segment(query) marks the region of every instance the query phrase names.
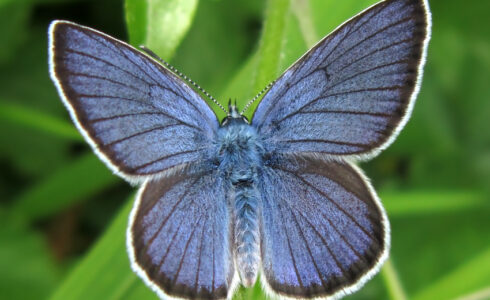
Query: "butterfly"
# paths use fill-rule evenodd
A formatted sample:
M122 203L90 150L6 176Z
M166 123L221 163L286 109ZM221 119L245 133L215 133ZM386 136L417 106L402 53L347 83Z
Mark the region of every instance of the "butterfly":
M250 121L233 105L229 105L228 116L220 123L205 99L176 72L151 55L93 29L65 21L54 21L49 28L50 75L75 124L98 156L115 173L130 182L141 184L130 216L127 232L127 248L132 268L161 298L208 299L231 298L238 285L253 286L259 277L266 292L286 299L301 298L331 299L341 297L357 290L378 271L389 255L390 229L386 213L374 189L355 162L370 159L391 144L410 116L421 81L431 27L429 7L426 0L386 0L372 6L343 24L323 39L283 73L267 90Z

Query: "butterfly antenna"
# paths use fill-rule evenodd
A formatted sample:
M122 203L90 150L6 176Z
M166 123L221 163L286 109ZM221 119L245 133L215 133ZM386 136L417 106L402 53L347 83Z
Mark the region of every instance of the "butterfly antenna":
M142 45L139 48L158 61L173 72L196 88L207 97L212 101L221 109L226 113L228 114L228 111L212 96L191 79L189 78L174 67L154 53L154 52Z
M251 105L252 104L258 99L267 91L268 91L275 82L276 81L274 81L270 83L261 91L252 99L246 104L240 113L240 115L244 115L243 114Z

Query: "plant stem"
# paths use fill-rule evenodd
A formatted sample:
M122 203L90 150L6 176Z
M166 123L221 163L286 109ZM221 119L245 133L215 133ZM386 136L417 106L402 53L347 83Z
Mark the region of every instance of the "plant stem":
M298 20L299 26L303 37L307 46L311 47L319 41L316 31L312 18L310 3L309 1L293 0L291 4L293 12Z
M282 49L282 42L285 31L285 27L290 5L289 1L283 0L269 0L267 4L265 20L259 48L259 58L254 87L256 91L262 90L266 85L277 77L279 70L278 71Z
M396 270L393 265L390 257L385 263L381 271L381 274L387 289L390 299L395 300L406 300L407 298L400 281Z

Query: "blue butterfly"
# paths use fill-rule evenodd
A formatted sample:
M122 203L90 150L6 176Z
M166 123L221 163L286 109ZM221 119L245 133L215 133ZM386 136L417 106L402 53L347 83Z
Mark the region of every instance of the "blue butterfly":
M212 110L196 91L175 72L160 63L151 55L95 30L65 21L54 21L50 27L50 75L75 124L99 157L117 174L132 183L142 183L129 219L127 247L133 270L162 298L211 299L231 298L239 283L247 287L255 283L259 275L266 293L287 298L338 298L357 290L378 271L388 255L390 242L389 225L386 214L372 186L354 162L374 157L391 143L408 120L419 89L430 33L430 15L427 0L385 0L373 6L349 20L323 39L280 76L265 94L250 121L231 104L227 116L220 124Z

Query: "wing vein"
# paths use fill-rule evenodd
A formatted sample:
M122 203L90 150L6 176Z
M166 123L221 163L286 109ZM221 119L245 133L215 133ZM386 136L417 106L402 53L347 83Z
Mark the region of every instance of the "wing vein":
M182 124L200 131L202 129L192 124L186 122L161 110L157 107L152 104L153 103L148 103L138 99L109 95L98 95L82 94L78 94L78 97L83 98L98 98L102 99L105 98L114 99L133 102L148 106L155 109L156 110L155 114L159 114L164 115Z
M356 22L354 22L350 24L345 24L347 25L351 25L346 33L330 51L322 60L324 62L328 60L332 54L339 46L341 44L348 38L353 34L363 27L363 25L367 23L376 15L383 10L381 8L379 12L375 12L360 24L357 26L360 20L360 18L352 20ZM301 79L301 80L305 77L314 72L314 70L302 78ZM315 63L315 65L320 65L320 63ZM330 44L326 43L325 47Z
M158 229L156 231L148 241L146 246L143 252L146 252L146 250L153 242L157 235L159 235L161 231L166 224L169 219L174 212L177 207L181 202L185 196L189 193L190 188L188 188L179 198L174 205L169 213L162 222ZM146 216L148 214L150 210L152 210L158 201L154 201L151 206L148 207L142 215ZM192 183L190 186L192 187L198 180L198 178L196 178Z
M112 50L113 53L117 53L116 52L125 57L127 61L128 61L134 66L142 72L150 79L156 84L158 84L158 81L152 76L143 69L140 65L136 63L125 54L122 50L117 47L109 47L101 41L97 39L90 35L87 35L89 38L95 41L104 47ZM124 44L120 42L116 42L126 47L129 47Z
M114 84L129 88L135 91L139 92L143 94L146 94L147 92L140 89L134 86L126 84L126 83L115 80L110 78L94 75L82 73L75 72L67 70L67 73L76 77L81 77L92 78L96 79L110 82Z
M318 231L305 215L298 209L294 208L302 217L311 227L316 234L321 240L324 245L334 260L337 266L342 272L343 274L347 272L346 271L339 261L338 260L338 259L331 249L327 242L324 238ZM324 285L326 285L325 282Z
M182 92L178 93L174 90L169 87L162 86L158 80L157 80L145 70L141 66L135 62L120 49L116 47L113 48L106 45L101 41L93 37L94 36L86 35L91 39L97 42L105 47L111 49L114 53L116 51L126 58L130 63L136 67L148 77L152 80L154 84L163 89L168 90L175 94L176 96L180 96L183 100L191 105L197 113L198 113L202 116L204 116L202 111L198 109L195 105L184 96ZM173 73L155 61L152 60L136 50L132 49L131 50L135 51L143 57L142 61L148 66L149 62L152 67L158 68L160 72L167 72L175 76ZM174 81L170 80L168 81L170 82L178 87ZM151 84L147 82L147 84Z
M289 237L287 233L287 230L285 226L284 227L285 222L282 222L282 228L285 234L288 246L288 248L291 258L293 265L294 270L299 284L300 284L301 288L304 289L304 286L299 274L299 272L297 266L296 261L293 254L291 245ZM285 220L284 215L284 214L282 211L282 207L281 205L277 205L279 206L279 211L283 220Z
M166 259L168 254L170 251L175 241L177 236L180 231L182 223L183 223L184 219L182 218L179 222L179 227L178 225L177 229L173 235L167 248L164 255L163 255L158 264L157 270L160 271L162 266ZM144 251L140 252L142 253L146 253L146 251L148 248L150 244L149 242L145 247Z
M375 54L396 46L412 41L412 39L404 39L399 41L374 50L356 59L351 61L347 64L338 70L336 70L336 72L340 72L344 70L350 66L358 62Z
M345 190L352 194L363 202L368 206L373 203L371 203L367 202L359 193L351 189L349 189L349 187L337 180L331 176L324 175L328 178L328 179L340 186Z
M355 218L344 209L335 201L330 197L322 191L317 188L309 182L302 177L291 171L277 166L272 167L291 174L297 178L305 184L327 199L333 204L345 215L351 219L354 224L365 233L365 234L373 239L375 239L376 238L363 228L364 227L359 224Z
M197 221L193 224L193 228L191 233L187 241L186 242L181 260L180 260L178 268L176 273L174 276L172 286L175 286L176 281L182 268L183 262L187 253L188 247L193 237L195 232L198 227L198 224L202 218L202 214Z
M384 8L383 6L378 12L372 12L374 13L370 16L361 24L354 30L353 30L358 24L360 20L361 19L355 19L356 22L348 25L351 25L346 33L330 51L323 59L320 55L318 56L320 57L316 59L320 59L324 62L327 61L330 56L338 47L341 44L349 37L354 33L358 31L359 29L363 27L363 25L370 21L375 15L381 12ZM291 86L301 81L308 76L309 76L317 70L320 68L316 68L311 70L311 72L307 73L296 81ZM323 48L326 48L329 44L330 46L330 40L328 41L329 42L325 41L326 42ZM320 65L320 63L314 62L316 63L312 63L312 65ZM323 52L318 49L315 53L319 52ZM288 87L288 91L289 89L291 87ZM285 94L284 92L282 96Z
M407 63L409 61L405 59L404 59L402 60L401 60L384 64L376 66L371 68L357 73L352 75L352 76L345 78L344 78L340 81L328 87L328 89L330 89L339 85L358 76L362 75L375 70L380 69L391 66L399 64ZM307 105L310 104L309 102Z
M294 220L297 230L304 242L304 244L306 248L314 266L319 278L324 286L326 286L326 284L317 264L317 263L314 257L306 239L297 219L295 214L293 211L294 208L290 205L287 206L289 206L291 210L291 214ZM328 245L327 248L328 250Z
M215 246L215 220L216 222L215 218L213 221L212 230L212 261L213 265L212 270L212 285L211 290L212 294L214 294L215 286Z
M402 64L408 62L407 60L399 60L401 61L392 62L385 64L379 65L363 71L357 73L349 77L345 78L338 82L332 85L325 89L326 90L330 89L356 77L375 70L391 66L398 64ZM291 113L276 121L278 123L280 123L289 118L296 115L297 114L302 113L303 109L317 102L317 101L326 99L330 96L324 95L321 96L315 99L313 99L302 106L298 109Z
M172 157L180 155L185 154L191 153L198 152L204 149L205 148L199 148L199 149L183 151L175 153L168 155L163 156L151 161L136 167L135 166L135 170L140 170L152 164L166 159Z
M353 49L357 47L361 44L371 39L377 35L393 27L394 26L400 25L411 20L411 17L406 17L388 25L387 25L376 31L370 35L361 40L360 41L344 51L333 60L323 67L321 68L327 68L333 64L335 62Z
M365 258L348 242L344 235L340 232L335 224L332 223L330 219L326 218L330 225L344 242L358 258L367 264L367 262Z
M161 88L161 89L166 90L172 93L176 96L180 98L189 104L194 110L196 112L204 118L206 118L202 110L198 109L195 105L195 104L185 97L185 96L182 91L178 92L175 90L169 87L163 86L161 84L157 83L156 85ZM177 84L176 86L179 90L181 89Z
M202 249L204 237L204 233L206 226L205 227L206 223L207 220L206 219L202 227L201 238L200 244L198 252L199 257L198 258L197 270L196 274L195 285L195 293L197 296L198 288L199 288L198 285L200 269L201 265Z
M299 108L299 110L303 109L305 107L315 103L318 101L327 99L333 97L344 95L347 95L356 93L367 92L382 91L386 91L391 90L391 91L403 89L403 86L391 86L387 87L367 88L355 90L349 90L336 93L329 94L318 97L312 100L306 104ZM293 115L294 115L298 112L294 112L289 115ZM290 116L288 115L284 118L283 119Z
M344 95L349 95L349 94L365 92L386 91L392 91L399 90L404 88L403 86L395 85L393 86L382 87L372 88L368 88L353 90L349 90L336 93L329 94L318 97L312 100L309 104L311 104L320 100L329 99L327 98L334 97Z
M339 141L323 139L322 140L318 139L298 139L294 140L281 140L281 142L290 143L301 143L306 142L325 143L341 145L345 145L363 148L367 148L368 145L364 144L348 142Z
M148 115L162 115L167 116L164 112L158 111L156 112L147 112L129 113L123 114L106 117L98 118L89 120L91 124L100 122L109 121L121 118L129 117L133 116Z
M297 113L300 114L314 114L318 113L333 114L344 114L363 115L368 115L378 117L391 117L391 115L390 114L382 113L366 112L356 111L352 111L344 110L346 111L340 110L313 110L311 111L302 111Z
M91 55L91 54L79 51L72 49L68 48L64 51L84 56L85 56L98 61L102 62L111 66L124 72L128 74L134 78L142 81L149 85L150 83L143 79L144 78L139 77L127 70L119 66L101 58L96 56Z
M107 144L103 144L103 146L107 147L111 147L117 144L135 137L139 136L155 131L164 130L168 128L177 126L181 126L184 124L168 124L170 125L160 126L156 127L145 130L116 140L111 142Z
M321 240L324 245L334 260L337 266L342 272L344 274L348 273L346 271L338 260L338 259L331 249L327 242L324 238L322 234L320 234L316 228L304 214L302 211L288 203L291 210L296 210L299 214L310 226L316 234ZM309 201L307 199L303 198L305 204L307 204L309 208L313 210L313 211L318 210L318 207L313 207L313 204ZM336 229L330 220L329 217L324 214L323 211L319 211L323 216L334 228L337 231ZM308 244L305 239L302 231L301 234L306 245ZM295 221L298 227L300 225L295 217ZM323 280L320 274L320 278L325 286L326 285ZM292 174L297 177L296 178L302 180L296 174ZM309 248L308 247L308 251L311 252ZM317 268L316 262L315 267ZM312 258L313 259L310 252L310 255ZM340 237L343 238L343 236Z

